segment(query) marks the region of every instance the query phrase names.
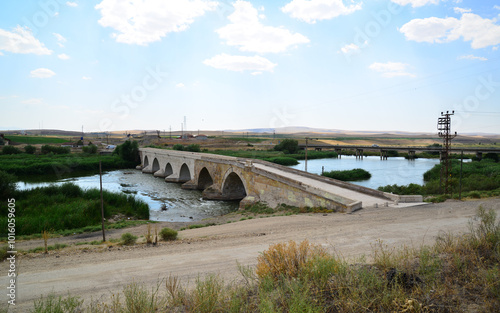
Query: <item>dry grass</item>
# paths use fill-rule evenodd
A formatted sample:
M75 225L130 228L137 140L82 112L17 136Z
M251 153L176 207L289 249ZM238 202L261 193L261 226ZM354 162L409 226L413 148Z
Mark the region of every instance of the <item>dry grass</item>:
M398 249L389 247L379 240L374 246L374 264L350 264L341 258L330 255L320 246L311 244L307 241L280 243L271 246L259 256L256 269L238 265L243 278L242 282L226 284L218 275L199 276L192 288L184 288L177 277L170 276L166 279L164 293L158 286L150 290L134 283L124 288L123 295L112 296L108 304L91 304L87 312L292 312L477 312L500 312L500 223L496 222L496 212L479 209L476 218L471 221L469 234L465 235L442 234L433 246L424 246L418 249L403 247ZM41 309L58 304L71 303L80 307L79 299L71 296L66 299L44 298L38 302L38 312L53 312Z

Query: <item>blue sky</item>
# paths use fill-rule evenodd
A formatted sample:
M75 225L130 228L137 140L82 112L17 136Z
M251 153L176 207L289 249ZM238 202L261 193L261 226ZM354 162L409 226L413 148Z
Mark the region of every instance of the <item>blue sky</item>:
M448 0L377 0L373 1L327 0L248 1L202 0L120 0L76 1L50 0L30 1L2 0L0 8L0 129L57 129L103 131L142 129L180 130L185 115L188 130L214 130L300 126L349 130L436 132L436 123L441 111L456 110L452 126L454 131L463 132L500 133L500 1Z

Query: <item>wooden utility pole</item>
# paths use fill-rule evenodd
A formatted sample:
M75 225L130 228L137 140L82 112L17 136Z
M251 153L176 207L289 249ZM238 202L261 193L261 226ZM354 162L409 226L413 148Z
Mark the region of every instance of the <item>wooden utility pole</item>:
M310 138L306 137L306 141L305 154L305 172L307 172L308 171L307 166L307 160L308 144L308 139Z
M101 207L101 212L102 228L103 242L107 241L106 240L105 236L104 217L104 211L103 198L102 179L102 163L100 159L99 163L100 179L100 189Z

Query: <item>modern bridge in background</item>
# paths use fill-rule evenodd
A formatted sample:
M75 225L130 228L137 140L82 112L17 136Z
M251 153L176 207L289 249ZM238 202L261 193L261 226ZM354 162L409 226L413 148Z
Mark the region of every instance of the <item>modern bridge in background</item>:
M313 143L307 145L307 149L312 149L320 151L323 150L334 150L341 156L343 150L355 151L355 157L362 158L364 150L373 151L380 151L380 155L381 159L387 159L388 155L388 151L407 151L410 159L415 157L416 152L438 152L440 153L444 150L440 147L428 147L396 146L360 145L332 145L325 143ZM489 148L467 147L453 147L449 149L453 153L475 153L478 158L481 159L483 154L488 153L500 153L500 148ZM306 148L306 144L299 144L299 149L304 149Z
M262 202L273 208L283 204L299 207L319 207L334 210L340 212L351 212L364 207L406 205L414 205L422 202L422 196L400 196L313 174L260 160L224 156L205 153L198 153L150 148L140 148L141 165L137 166L142 172L152 174L156 177L164 178L166 182L172 182L183 183L182 188L203 190L203 199L222 200L240 200L240 209L249 204Z

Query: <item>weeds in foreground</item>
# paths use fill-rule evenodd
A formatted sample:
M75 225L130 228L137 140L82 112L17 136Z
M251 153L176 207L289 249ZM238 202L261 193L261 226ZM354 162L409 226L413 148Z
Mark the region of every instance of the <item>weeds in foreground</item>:
M470 223L470 232L465 235L442 234L433 246L425 246L418 249L404 247L400 249L391 248L380 241L374 245L373 264L350 264L343 259L327 254L322 247L305 241L298 244L292 241L271 246L259 256L256 270L237 264L243 278L242 282L226 284L220 276L214 275L198 277L193 288L183 287L178 278L171 276L166 279L164 291L158 285L150 290L143 286L134 283L126 287L120 295L111 296L109 304L91 304L88 312L393 312L500 312L500 223L496 222L496 212L479 209L476 218ZM49 296L36 303L37 312L70 312L62 310L50 310L56 305L61 306L64 301L83 307L78 298L69 296L65 299Z

